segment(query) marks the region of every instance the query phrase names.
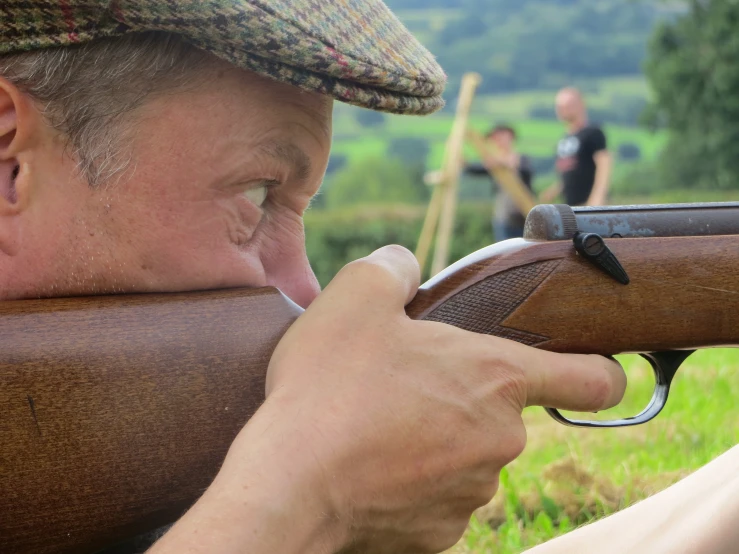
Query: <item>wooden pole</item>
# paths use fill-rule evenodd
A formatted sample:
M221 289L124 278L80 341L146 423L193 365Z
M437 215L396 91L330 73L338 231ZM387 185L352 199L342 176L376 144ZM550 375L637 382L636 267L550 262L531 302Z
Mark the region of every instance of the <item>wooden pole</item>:
M415 253L417 259L423 275L436 232L442 205L445 198L445 187L448 173L447 169L450 150L451 133L446 142L440 170L428 173L426 184L433 187L432 196L426 214L424 222Z
M417 246L415 254L421 269L422 274L426 266L428 255L430 251L436 230L443 197L443 190L438 182L433 187L432 195Z
M520 213L525 217L538 202L532 192L522 183L517 173L508 167L492 166L488 165L486 161L488 155L491 149L491 145L486 142L482 135L471 129L467 134L470 141L477 151L483 164L499 185L512 199Z
M463 149L471 105L477 88L481 81L481 76L476 73L468 73L463 76L454 124L448 142L441 186L441 207L437 240L431 270L432 274L436 274L445 268L448 264L449 253L456 212L460 172L463 162Z

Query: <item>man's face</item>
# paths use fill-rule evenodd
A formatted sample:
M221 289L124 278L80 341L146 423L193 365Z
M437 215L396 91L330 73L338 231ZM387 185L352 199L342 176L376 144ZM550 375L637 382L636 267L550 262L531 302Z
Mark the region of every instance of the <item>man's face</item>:
M500 149L504 151L509 151L512 149L514 141L515 140L513 135L510 131L506 130L498 130L490 135L490 140Z
M556 113L559 120L565 123L571 123L577 120L581 113L583 108L582 101L576 93L568 90L563 90L557 96L555 102Z
M121 179L92 190L78 173L60 141L51 141L21 164L18 195L24 206L17 218L19 243L15 256L0 256L0 274L10 275L5 297L51 296L113 292L194 290L225 287L274 285L304 307L315 297L319 289L305 254L302 215L322 181L330 150L332 100L282 84L224 65L206 85L152 99L136 113L127 139L132 163Z

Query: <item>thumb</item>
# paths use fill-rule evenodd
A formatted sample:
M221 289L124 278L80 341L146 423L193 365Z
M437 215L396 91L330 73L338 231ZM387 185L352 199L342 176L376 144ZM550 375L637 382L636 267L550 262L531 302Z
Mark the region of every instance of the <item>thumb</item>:
M325 303L339 301L346 303L347 299L362 304L361 309L372 311L390 306L402 309L416 294L420 285L420 268L414 255L404 247L392 245L378 249L368 256L348 264L341 270L317 299Z

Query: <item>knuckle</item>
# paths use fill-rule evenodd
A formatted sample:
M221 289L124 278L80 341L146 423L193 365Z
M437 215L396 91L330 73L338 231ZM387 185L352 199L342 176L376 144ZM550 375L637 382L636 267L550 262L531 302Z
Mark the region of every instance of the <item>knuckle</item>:
M363 258L351 262L342 268L337 276L342 279L346 278L358 283L367 291L380 294L397 288L398 284L397 280L391 271L382 264L368 258Z
M612 381L607 371L603 370L591 372L586 382L584 383L586 392L592 408L596 409L605 406L611 395L612 385ZM593 358L593 362L597 363L602 367L602 362Z
M489 504L494 498L498 491L500 484L500 473L496 472L493 478L488 481L487 483L480 487L481 501L476 508L477 509L481 508Z
M476 471L481 480L479 492L485 496L488 490L492 490L491 498L497 489L500 470L505 466L520 456L524 450L527 442L527 431L519 414L512 417L495 418L485 425L486 430L474 437L479 448L470 450L466 466ZM483 482L486 487L481 487Z
M434 527L433 533L426 533L419 541L418 547L420 552L431 554L446 551L454 547L460 540L463 536L468 526L470 517L472 516L473 509L457 517L453 517L440 521Z
M495 476L489 481L497 488L498 471L520 456L524 450L527 442L527 434L522 418L518 414L513 421L509 418L497 422L491 433L485 442L486 446L482 462L486 463L489 471L495 471Z
M411 261L411 260L415 261L416 259L414 255L410 250L403 246L396 244L392 244L384 247L381 249L389 253L404 257Z
M496 392L498 397L521 409L525 406L526 402L528 389L526 376L518 367L498 361L497 366L497 385Z
M505 464L509 463L519 457L524 450L527 442L527 435L525 427L521 421L518 425L514 425L509 427L502 441L501 455L503 456Z

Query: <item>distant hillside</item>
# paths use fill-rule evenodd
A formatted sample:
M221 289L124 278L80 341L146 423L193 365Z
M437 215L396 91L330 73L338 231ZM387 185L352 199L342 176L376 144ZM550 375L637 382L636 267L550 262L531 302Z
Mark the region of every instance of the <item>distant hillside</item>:
M664 14L657 9L654 1L614 0L385 0L388 4L425 45L431 49L450 76L453 91L460 76L467 71L477 71L484 76L481 93L497 93L528 89L552 89L577 80L639 74L645 57L647 41L655 24Z

